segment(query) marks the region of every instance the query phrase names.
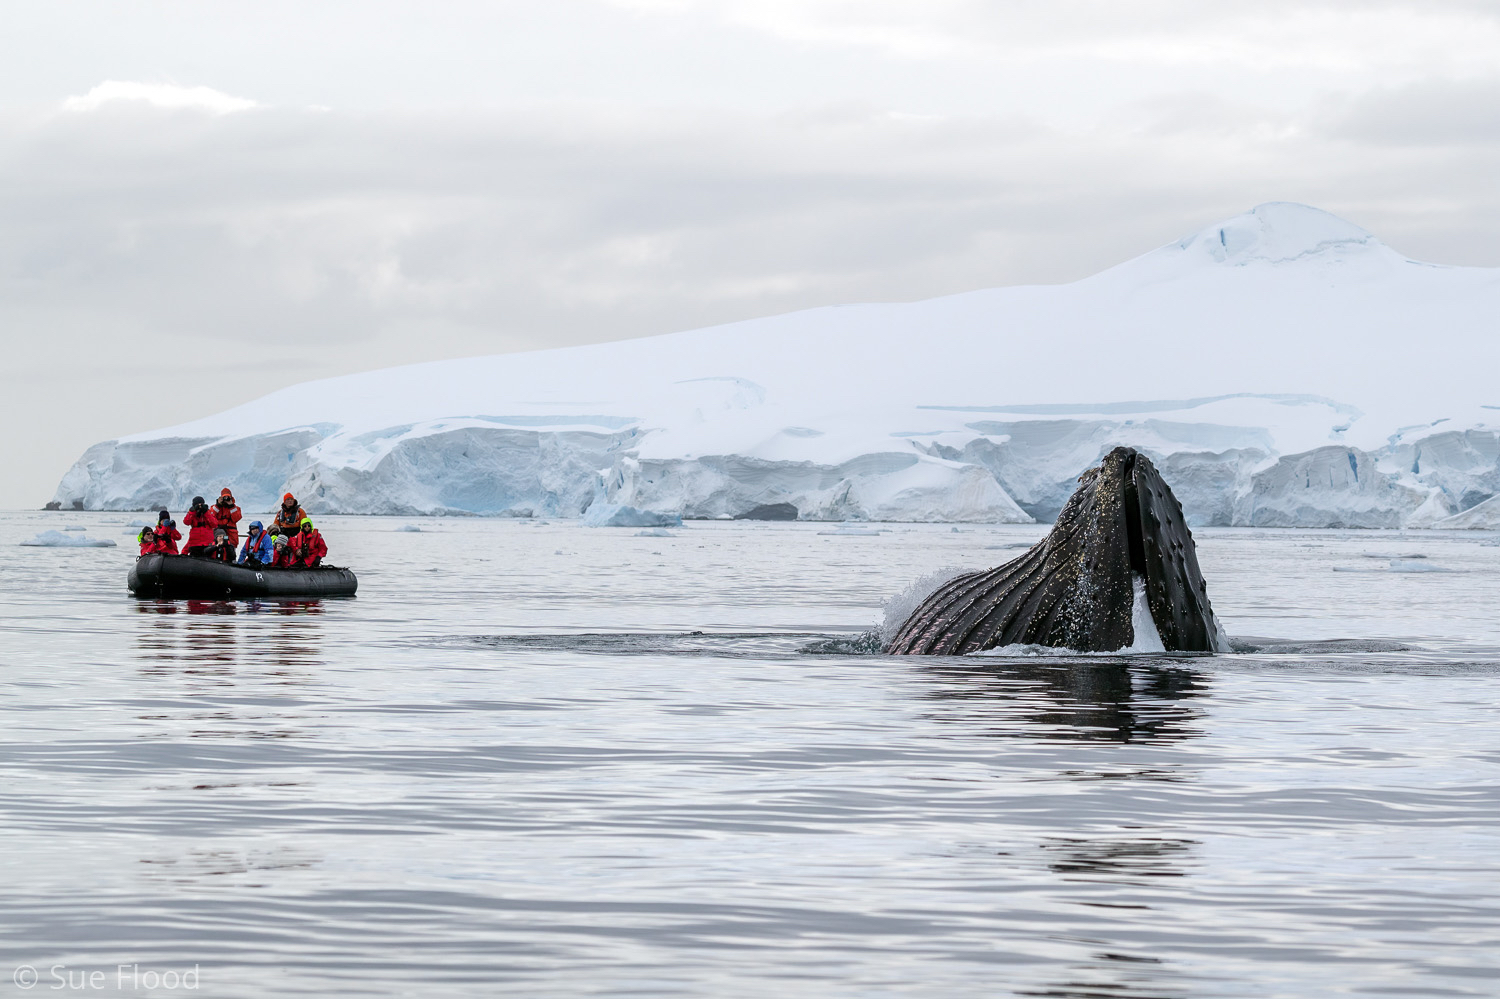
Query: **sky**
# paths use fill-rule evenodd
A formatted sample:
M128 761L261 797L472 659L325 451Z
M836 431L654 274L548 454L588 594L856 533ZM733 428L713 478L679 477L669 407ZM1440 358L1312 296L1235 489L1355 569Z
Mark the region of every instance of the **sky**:
M261 2L76 0L11 6L0 45L0 427L0 508L39 507L88 444L201 417L300 381L412 362L543 348L665 333L825 304L912 300L985 287L1073 281L1269 200L1308 202L1361 225L1407 256L1442 263L1500 267L1500 6L1488 0L1268 0L1255 4L1170 0L644 0Z

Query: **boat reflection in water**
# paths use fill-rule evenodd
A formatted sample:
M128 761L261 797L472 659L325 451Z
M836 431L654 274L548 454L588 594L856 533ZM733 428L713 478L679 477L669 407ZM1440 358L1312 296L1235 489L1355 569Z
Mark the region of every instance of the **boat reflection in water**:
M141 599L133 604L147 626L136 635L140 657L158 666L173 663L199 671L220 667L226 670L275 673L288 668L304 668L323 665L323 620L326 608L320 599L238 601ZM291 618L273 626L270 618ZM288 673L282 678L287 682L298 682Z

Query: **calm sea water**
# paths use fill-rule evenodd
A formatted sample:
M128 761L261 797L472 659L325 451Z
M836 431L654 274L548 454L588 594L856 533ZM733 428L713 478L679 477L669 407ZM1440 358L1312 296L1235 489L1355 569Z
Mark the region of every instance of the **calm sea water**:
M132 514L0 514L0 991L32 994L201 994L219 997L320 996L1496 996L1500 990L1500 549L1486 533L1199 531L1200 555L1216 609L1244 652L1218 657L1032 655L898 660L860 651L886 600L926 572L1007 561L1046 528L898 526L874 536L827 536L828 525L694 523L658 538L560 523L436 520L404 533L400 519L322 518L334 559L360 572L360 596L317 604L136 602L125 591ZM117 549L19 548L18 541L69 524L121 542Z

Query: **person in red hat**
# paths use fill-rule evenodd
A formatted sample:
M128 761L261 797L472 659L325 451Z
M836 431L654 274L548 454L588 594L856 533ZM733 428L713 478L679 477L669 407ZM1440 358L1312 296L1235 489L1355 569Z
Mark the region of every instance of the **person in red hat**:
M305 511L301 508L293 494L289 492L283 496L282 505L278 510L270 530L273 535L280 534L290 537L300 532L300 523L306 516Z
M212 511L215 527L224 529L228 541L231 546L238 546L239 538L237 525L241 518L242 514L229 488L225 487L218 498Z

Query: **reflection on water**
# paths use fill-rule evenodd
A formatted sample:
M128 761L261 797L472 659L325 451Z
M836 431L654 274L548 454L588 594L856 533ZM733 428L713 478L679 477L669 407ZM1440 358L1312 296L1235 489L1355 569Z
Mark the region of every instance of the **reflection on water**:
M982 727L989 736L1008 738L1046 738L1073 741L1154 742L1183 739L1203 734L1197 723L1201 712L1187 701L1209 694L1208 676L1185 667L1129 664L1103 659L1061 656L1016 662L988 660L954 665L951 659L915 667L934 681L925 698L955 704L931 717Z
M297 674L278 672L277 667L305 670L323 664L323 637L319 619L325 609L319 600L277 601L217 601L152 599L133 601L135 613L144 616L136 634L137 656L148 663L147 672L173 662L185 665L184 672L230 674L228 667L244 667L294 680ZM294 618L265 628L248 618L259 617Z
M317 853L291 845L284 845L265 850L242 850L195 848L181 853L144 857L139 860L147 879L179 885L212 887L215 882L233 881L246 888L265 888L265 883L257 880L265 872L312 868L323 858Z
M1047 867L1058 874L1087 880L1124 885L1143 885L1142 878L1184 876L1191 849L1198 844L1192 840L1159 836L1137 837L1121 838L1044 837L1038 846L1048 856Z
M1023 988L1017 990L1014 995L1044 999L1161 999L1175 999L1192 994L1181 984L1163 981L1160 971L1153 969L1121 968L1120 965L1151 965L1153 958L1104 952L1096 955L1093 961L1076 965L1073 970L1078 979L1058 982L1038 989Z

